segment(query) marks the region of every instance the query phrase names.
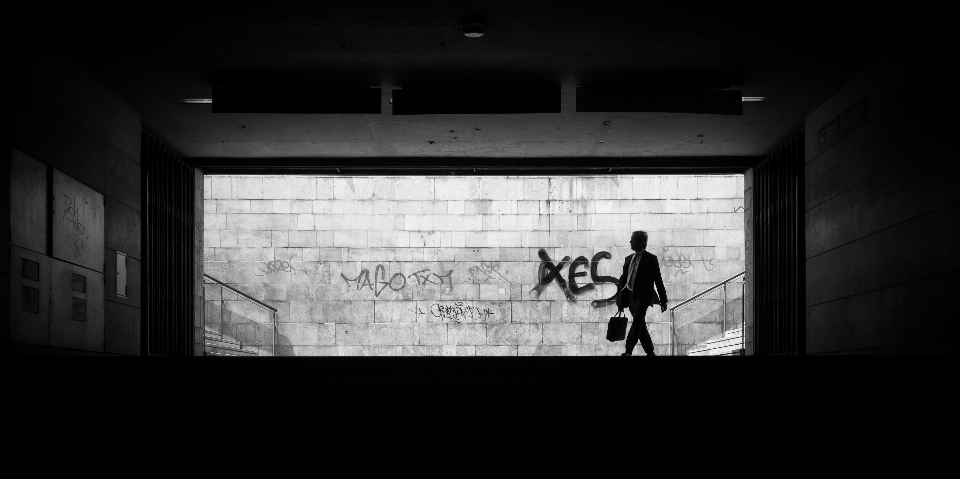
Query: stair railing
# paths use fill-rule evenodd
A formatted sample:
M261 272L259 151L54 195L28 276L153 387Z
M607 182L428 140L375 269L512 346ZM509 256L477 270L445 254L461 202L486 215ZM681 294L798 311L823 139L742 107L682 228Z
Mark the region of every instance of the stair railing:
M675 318L675 311L722 287L721 312L721 316L722 328L721 335L726 333L726 320L727 284L745 275L745 270L702 291L670 308L671 340L671 355L675 355L676 343L676 334L677 326ZM740 282L741 288L741 329L743 326L743 288L744 282ZM690 321L679 326L687 325Z
M203 274L205 284L217 284L221 289L220 299L221 299L219 332L222 336L223 330L223 289L226 289L237 295L241 299L254 304L269 313L272 319L273 327L272 343L273 351L272 355L277 356L276 346L276 342L278 330L278 314L276 309L236 289L226 284L207 274ZM204 351L206 351L206 346L204 343Z

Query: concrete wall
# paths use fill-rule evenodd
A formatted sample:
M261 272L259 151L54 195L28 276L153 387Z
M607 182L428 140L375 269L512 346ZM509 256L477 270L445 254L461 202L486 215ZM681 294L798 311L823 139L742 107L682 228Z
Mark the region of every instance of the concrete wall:
M204 183L203 169L195 168L195 190L194 194L195 210L195 235L193 248L194 258L193 264L194 282L194 355L202 356L204 351L203 340L204 312L203 257L204 213L204 197L203 193Z
M619 278L632 230L650 231L649 251L659 256L669 298L675 303L744 269L743 176L476 177L401 177L207 176L204 188L204 266L207 273L280 310L279 355L577 355L620 354L624 343L608 343L603 337L607 320L617 308L602 301L616 293L616 287L603 277ZM228 300L221 305L218 287L207 287L207 327L234 338L272 355L269 318L251 304ZM719 294L682 311L680 319L692 322L677 335L686 346L721 333ZM650 310L646 318L659 353L669 352L669 315ZM556 280L540 283L565 256L571 258L559 271L564 281L570 283L570 261L582 256L587 261L574 269L576 288L563 289ZM728 319L732 327L739 324L739 302L732 302ZM739 286L730 290L731 299L740 298Z
M0 175L0 277L0 304L4 305L3 322L0 326L0 341L9 341L8 315L10 270L10 182L9 178L11 147L37 160L61 171L103 194L105 198L105 264L104 351L110 353L139 354L140 301L141 219L140 117L95 79L45 39L16 27L6 36L10 44L4 49L6 90L3 96L3 110L6 120L0 141ZM126 299L116 296L116 251L128 254L128 293Z
M956 160L957 96L947 74L948 42L920 35L903 44L859 75L806 118L805 217L806 239L806 337L808 354L865 353L923 353L956 352L960 331L952 300L960 284L960 203L960 190L956 186L960 165ZM818 133L823 126L866 96L868 104L868 122L825 151L818 151Z
M753 356L755 345L754 341L755 325L754 303L756 287L754 262L755 254L754 247L755 243L754 226L754 169L750 168L744 174L744 200L745 266L743 301L743 336L744 354Z

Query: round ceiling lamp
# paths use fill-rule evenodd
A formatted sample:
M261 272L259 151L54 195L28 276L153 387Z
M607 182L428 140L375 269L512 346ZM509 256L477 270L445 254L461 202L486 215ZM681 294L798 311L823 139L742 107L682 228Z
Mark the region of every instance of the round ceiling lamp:
M476 22L466 22L460 25L465 36L469 38L478 38L483 36L487 27L486 23Z

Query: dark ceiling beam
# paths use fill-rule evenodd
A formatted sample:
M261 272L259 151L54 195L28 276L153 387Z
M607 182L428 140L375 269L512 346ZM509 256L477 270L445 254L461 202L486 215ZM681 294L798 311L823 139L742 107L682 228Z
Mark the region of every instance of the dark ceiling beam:
M696 157L645 157L623 158L593 157L561 158L386 158L382 157L366 158L191 158L187 160L194 166L201 168L208 174L321 174L344 175L533 175L553 174L558 175L638 174L722 174L741 173L760 162L761 156L728 156L716 157L700 156Z

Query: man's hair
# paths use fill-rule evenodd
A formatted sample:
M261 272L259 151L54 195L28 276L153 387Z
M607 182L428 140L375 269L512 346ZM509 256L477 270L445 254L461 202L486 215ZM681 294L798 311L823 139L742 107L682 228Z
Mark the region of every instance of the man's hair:
M648 243L648 233L642 230L637 230L632 233L632 237L638 237L641 243L645 248Z

